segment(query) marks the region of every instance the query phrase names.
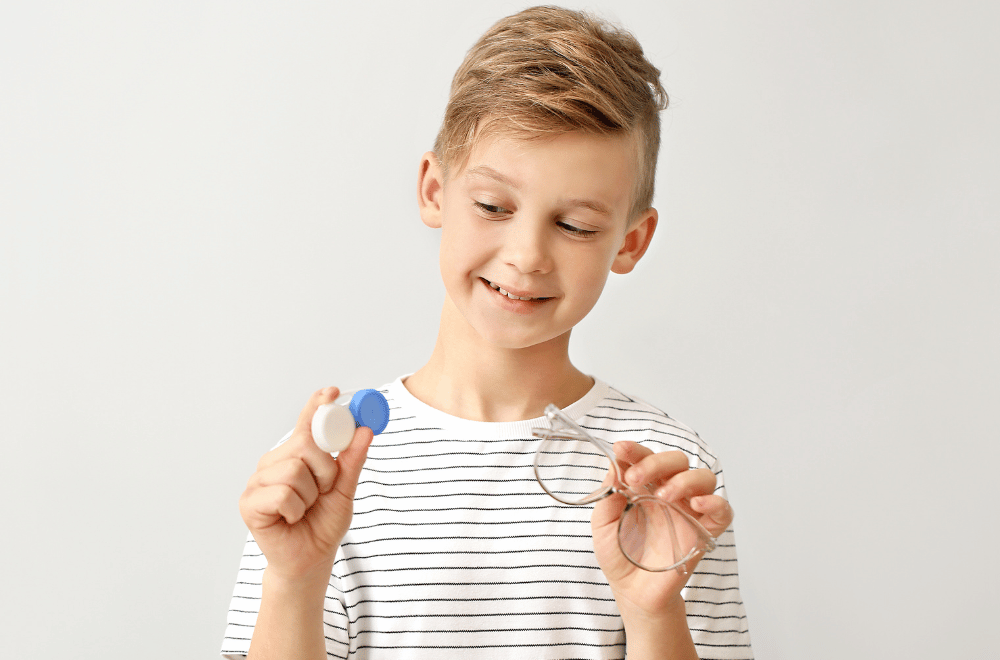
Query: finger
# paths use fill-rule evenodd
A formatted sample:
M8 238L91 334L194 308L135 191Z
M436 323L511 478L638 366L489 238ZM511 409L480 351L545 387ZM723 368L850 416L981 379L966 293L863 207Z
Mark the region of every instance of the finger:
M627 508L627 500L622 494L615 494L596 503L591 518L594 549L601 570L610 581L619 580L636 573L637 569L622 550L619 528L621 518Z
M656 491L656 495L669 501L674 502L714 493L716 485L716 475L709 469L689 469L674 474L660 487Z
M255 473L248 483L248 489L261 488L276 486L285 486L294 490L307 509L314 503L320 492L312 473L305 461L297 457L291 457Z
M312 395L301 412L294 431L288 441L263 456L258 463L258 472L277 463L292 457L302 459L308 466L320 493L330 492L337 477L337 464L331 455L316 446L311 433L311 420L318 406L334 401L339 395L339 389L335 387L328 387L317 391Z
M262 457L258 464L257 473L263 472L274 466L290 460L298 460L306 465L319 492L323 493L330 492L337 477L338 467L332 455L317 448L309 437L302 440L291 440Z
M353 501L361 471L374 436L372 430L367 427L358 427L355 432L350 445L339 453L336 460L339 469L339 473L333 488L345 498Z
M331 386L315 391L301 411L295 427L295 434L306 434L311 438L311 429L312 419L316 410L320 406L335 401L340 393L339 388Z
M312 437L312 419L318 407L335 401L340 394L338 387L328 387L317 391L310 399L300 414L295 433L301 437L301 457L309 466L314 476L319 492L324 494L330 491L336 483L339 471L339 466L333 455L319 448Z
M649 449L635 442L629 441L620 441L613 444L613 448L621 475L625 475L631 467L653 452ZM609 485L613 483L617 476L609 470L609 475L606 477L604 485Z
M295 490L288 485L280 484L264 487L260 487L246 490L240 501L240 509L244 522L251 531L258 529L265 529L283 520L292 525L303 517L308 507Z
M666 481L675 475L689 469L689 464L687 455L679 451L670 451L666 452L654 453L651 452L629 468L625 475L625 480L628 485L634 487Z
M650 449L632 441L620 441L613 444L614 451L620 464L634 465L653 453Z
M728 529L734 518L734 511L729 502L719 495L704 495L690 499L690 507L699 514L699 521L713 537L717 537Z

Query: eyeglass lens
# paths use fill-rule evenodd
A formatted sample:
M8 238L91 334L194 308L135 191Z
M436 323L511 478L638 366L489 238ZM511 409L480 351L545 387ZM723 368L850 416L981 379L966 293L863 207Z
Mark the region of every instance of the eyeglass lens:
M563 503L576 505L594 501L596 497L608 491L612 483L609 473L611 466L610 460L598 447L588 440L569 438L554 437L544 440L540 445L535 458L536 475L543 488L553 497Z
M682 565L698 551L711 549L712 539L683 513L668 502L650 495L633 495L619 522L619 543L624 554L634 563L644 569L654 571L668 570ZM610 459L593 443L586 439L557 437L548 437L540 444L535 459L535 471L539 482L545 491L560 502L573 505L589 504L609 494L616 480Z
M695 549L705 548L705 541L684 515L664 501L651 497L644 497L630 503L622 515L619 525L619 542L623 552L632 562L641 567L655 571L671 569L685 562L695 554Z

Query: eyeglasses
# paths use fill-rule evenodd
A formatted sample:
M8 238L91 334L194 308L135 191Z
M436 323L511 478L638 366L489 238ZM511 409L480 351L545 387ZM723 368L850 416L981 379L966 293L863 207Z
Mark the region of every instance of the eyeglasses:
M675 569L682 575L687 575L687 562L701 552L709 552L715 548L715 540L696 519L676 505L653 494L651 486L643 486L636 490L625 484L623 475L630 465L615 456L611 443L593 436L575 423L554 405L548 405L544 412L551 428L534 428L532 433L543 440L535 454L534 463L535 476L544 491L561 503L571 505L591 504L614 494L624 495L627 503L619 520L618 533L619 546L625 557L636 566L647 571L664 571Z

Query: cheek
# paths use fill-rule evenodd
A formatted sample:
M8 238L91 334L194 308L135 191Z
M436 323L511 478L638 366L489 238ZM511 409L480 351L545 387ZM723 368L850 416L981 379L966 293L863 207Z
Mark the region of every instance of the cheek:
M481 232L477 233L461 226L454 226L442 232L439 249L439 257L441 273L446 280L451 279L461 278L481 264L489 253L489 243Z
M609 276L613 258L609 258L604 254L596 254L575 260L578 266L571 275L572 280L576 283L580 297L594 301L600 296Z
M595 275L592 279L587 282L587 297L590 309L596 304L602 293L607 281L607 273L600 273Z

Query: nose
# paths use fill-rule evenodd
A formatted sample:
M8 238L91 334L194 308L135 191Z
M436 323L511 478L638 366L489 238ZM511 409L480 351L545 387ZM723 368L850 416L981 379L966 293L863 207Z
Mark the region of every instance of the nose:
M538 273L543 274L552 270L553 264L546 229L546 223L525 218L518 222L510 224L504 243L502 257L505 263L524 274Z

